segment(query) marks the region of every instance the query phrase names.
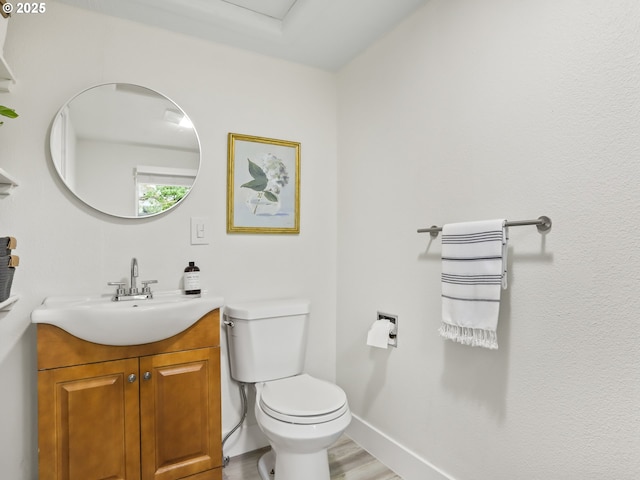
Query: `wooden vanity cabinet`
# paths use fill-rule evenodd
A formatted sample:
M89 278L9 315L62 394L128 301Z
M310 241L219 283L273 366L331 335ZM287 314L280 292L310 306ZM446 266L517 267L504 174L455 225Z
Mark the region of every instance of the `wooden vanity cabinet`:
M105 346L81 340L52 325L38 323L38 352L39 480L222 480L219 322L219 310L213 310L184 332L165 340L148 344L129 346Z

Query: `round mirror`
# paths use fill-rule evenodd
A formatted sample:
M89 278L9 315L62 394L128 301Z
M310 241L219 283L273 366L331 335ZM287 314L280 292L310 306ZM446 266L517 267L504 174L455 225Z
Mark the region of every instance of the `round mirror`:
M68 101L57 114L52 125L50 142L51 154L56 170L67 187L82 201L93 208L109 215L127 218L140 218L158 214L172 208L187 196L195 181L200 166L200 145L196 130L183 110L165 96L147 88L131 84L114 83L95 86L80 93Z

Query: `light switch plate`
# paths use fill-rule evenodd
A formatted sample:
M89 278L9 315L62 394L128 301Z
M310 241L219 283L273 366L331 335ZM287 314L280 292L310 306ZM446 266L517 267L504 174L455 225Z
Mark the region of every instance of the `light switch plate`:
M191 245L208 245L210 240L211 232L211 220L207 217L191 217Z

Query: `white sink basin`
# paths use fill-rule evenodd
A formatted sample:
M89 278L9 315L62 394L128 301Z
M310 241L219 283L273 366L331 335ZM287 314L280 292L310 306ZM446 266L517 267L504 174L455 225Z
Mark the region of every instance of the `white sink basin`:
M166 339L187 329L207 313L223 305L223 298L206 294L199 296L184 295L179 291L154 293L154 299L113 301L107 296L82 296L48 297L31 314L32 323L45 323L54 325L81 339L96 343L108 345L134 345L148 343Z

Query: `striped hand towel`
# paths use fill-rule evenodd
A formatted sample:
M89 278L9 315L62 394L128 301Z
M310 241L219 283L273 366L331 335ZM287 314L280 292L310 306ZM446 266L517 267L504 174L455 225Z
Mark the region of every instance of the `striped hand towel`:
M506 288L507 245L508 233L504 219L443 225L442 234L442 323L438 331L442 337L467 345L479 346L491 349L498 349L496 332L499 312L501 288Z

